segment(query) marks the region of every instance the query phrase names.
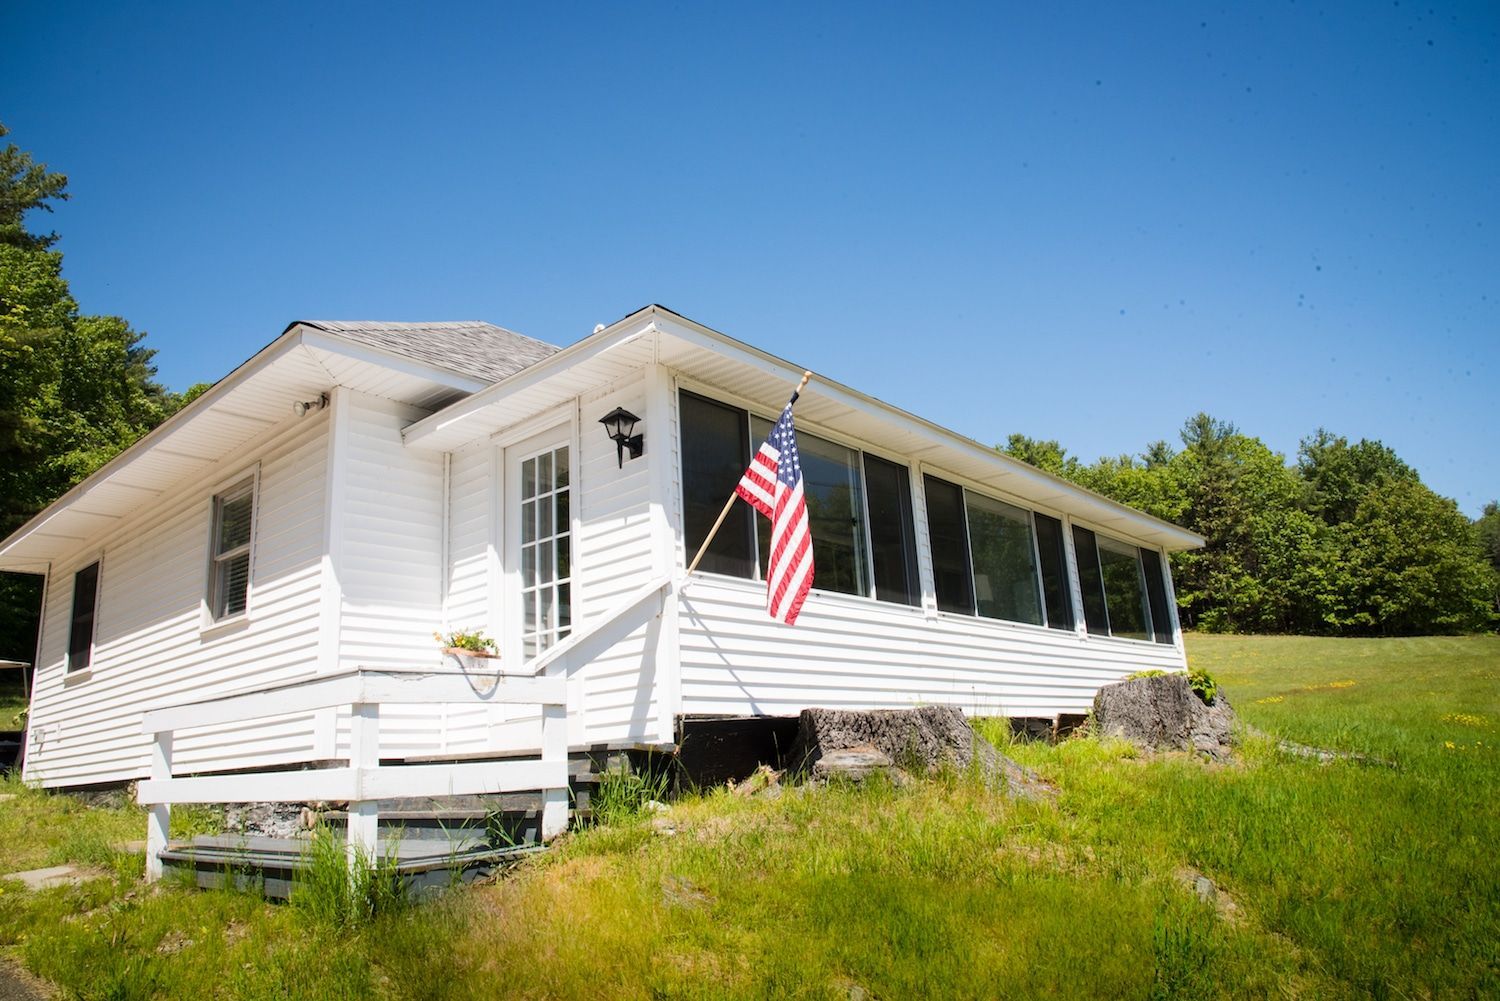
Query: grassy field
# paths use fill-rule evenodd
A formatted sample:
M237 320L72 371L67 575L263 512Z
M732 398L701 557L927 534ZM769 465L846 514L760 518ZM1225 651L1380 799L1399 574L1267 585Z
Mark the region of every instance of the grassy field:
M962 774L897 788L884 784L749 800L718 791L683 800L662 818L637 817L577 835L505 880L359 922L332 921L311 907L269 905L245 894L139 886L139 859L111 853L114 839L139 837L145 821L133 808L87 810L10 785L17 798L0 805L0 870L67 859L92 863L110 874L82 887L33 893L0 882L0 947L72 996L87 998L223 998L1124 997L1470 998L1500 995L1500 757L1500 637L1348 641L1343 639L1190 637L1191 660L1215 673L1246 721L1279 738L1371 755L1387 765L1315 762L1278 752L1271 740L1251 739L1235 764L1213 766L1184 756L1140 757L1124 746L1083 739L1010 749L1058 785L1057 803L1009 803ZM1217 900L1200 901L1189 885L1200 872L1221 888Z

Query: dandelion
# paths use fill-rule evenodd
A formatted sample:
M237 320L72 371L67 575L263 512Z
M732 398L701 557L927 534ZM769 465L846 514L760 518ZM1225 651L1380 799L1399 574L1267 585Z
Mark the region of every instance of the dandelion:
M1273 704L1280 703L1285 701L1285 695L1277 695L1275 696L1270 696L1255 700L1257 704Z
M1450 740L1445 742L1445 747L1450 750L1456 749L1456 744Z
M1441 718L1442 722L1450 723L1473 728L1487 728L1490 722L1482 715L1458 712L1445 714Z

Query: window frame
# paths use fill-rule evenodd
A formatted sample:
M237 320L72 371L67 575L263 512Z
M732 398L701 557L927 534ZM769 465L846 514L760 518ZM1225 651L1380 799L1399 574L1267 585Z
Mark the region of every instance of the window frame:
M251 615L254 591L254 570L258 539L260 467L259 463L221 481L214 487L209 496L209 535L206 556L206 577L200 608L200 633L206 633L247 622ZM221 615L215 614L219 602L218 585L219 564L242 555L247 556L244 608L238 612ZM250 533L246 543L222 554L217 551L223 506L227 501L238 500L243 490L250 499Z
M860 483L862 529L867 563L861 570L870 583L870 594L823 589L814 584L811 592L822 597L879 603L881 607L921 613L923 608L922 573L917 521L919 512L925 512L924 500L918 497L914 479L920 475L918 463L889 450L869 446L847 435L829 430L814 422L798 418L796 423L799 436L804 432L854 452ZM907 470L908 500L911 506L913 555L916 566L918 594L916 603L879 598L875 579L873 539L870 530L869 502L864 463L866 453ZM685 392L725 407L745 413L749 454L744 458L747 465L764 439L755 437L753 421L759 419L774 425L781 412L768 415L761 404L750 401L730 391L678 375L674 387L674 405L677 413L679 502L686 508L686 483L681 471L682 447L681 394ZM752 577L699 569L693 572L717 579L765 584L764 570L760 558L761 514L752 511Z
M1054 636L1078 633L1076 621L1063 628L1049 625L1038 537L1035 526L1035 514L1042 514L1061 523L1065 537L1070 533L1070 519L1066 512L1035 503L997 489L980 485L971 479L930 464L920 463L913 466L920 469L919 475L947 482L960 490L963 509L965 538L968 548L967 561L970 578L970 601L973 611L967 612L952 611L934 606L933 614L1000 624L1011 627L1044 631ZM1033 623L978 614L978 592L974 572L972 527L970 523L967 496L970 492L1025 511L1031 539L1034 578L1043 619L1042 623ZM1065 539L1063 572L1068 592L1065 598L1072 609L1076 591L1070 539ZM922 510L924 519L931 519L923 482ZM927 527L929 562L931 558L931 529L929 520ZM936 595L934 579L934 604Z
M1084 624L1084 633L1088 639L1137 644L1156 649L1181 647L1181 630L1176 603L1175 586L1171 579L1170 554L1163 548L1136 541L1084 519L1072 519L1069 528L1069 545L1072 550L1076 571L1081 579L1082 569L1078 564L1079 556L1071 534L1073 528L1082 528L1094 534L1097 548L1098 540L1104 538L1119 545L1128 546L1137 550L1137 566L1143 577L1142 583L1146 590L1144 595L1150 623L1153 627L1151 638L1145 639L1116 635L1111 631L1104 633L1090 633ZM1166 633L1167 639L1157 639L1158 632L1154 628L1155 611L1150 609L1149 583L1143 576L1149 573L1141 554L1144 550L1156 554L1160 562L1162 595L1168 619ZM1102 566L1100 566L1101 594L1105 599L1107 616L1107 591L1103 590ZM1084 597L1080 589L1080 604L1084 604Z
M78 566L72 575L72 595L69 608L67 641L64 652L64 679L68 682L75 682L91 676L96 664L97 643L100 603L102 589L104 553L98 552L92 558ZM87 664L74 665L73 649L73 634L77 604L77 577L91 567L95 569L94 593L91 613Z

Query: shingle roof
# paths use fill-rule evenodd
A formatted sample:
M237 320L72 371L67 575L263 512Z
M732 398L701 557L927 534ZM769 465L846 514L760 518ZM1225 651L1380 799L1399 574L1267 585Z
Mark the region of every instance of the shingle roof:
M490 382L496 382L557 352L559 347L486 323L477 321L436 322L404 322L304 320L299 324L428 364Z

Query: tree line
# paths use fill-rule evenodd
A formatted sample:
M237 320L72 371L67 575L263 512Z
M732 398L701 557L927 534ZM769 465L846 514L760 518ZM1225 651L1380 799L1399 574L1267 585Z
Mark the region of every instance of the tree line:
M1157 441L1138 456L1107 458L1086 466L1055 442L1013 435L1001 450L1108 496L1194 530L1209 539L1205 549L1172 557L1183 622L1200 629L1351 634L1404 634L1492 629L1500 616L1500 506L1492 502L1474 524L1421 482L1416 472L1380 442L1351 442L1321 430L1303 442L1294 464L1231 425L1201 414L1185 423L1180 450ZM174 394L160 385L144 336L121 317L84 314L68 288L56 232L33 232L27 220L68 198L67 179L12 143L0 152L0 537L7 536L45 506L195 397L205 386ZM41 578L0 573L0 658L30 660L34 654Z
M0 538L9 535L45 506L181 407L195 393L173 394L155 381L154 351L141 344L144 335L119 316L83 314L63 275L57 233L30 230L27 215L51 213L54 203L68 199L66 175L52 171L10 142L0 152ZM0 658L30 661L33 657L42 579L34 575L0 574ZM9 133L0 123L0 139Z
M1014 433L1000 450L1033 465L1205 536L1206 547L1171 557L1183 626L1211 631L1378 635L1469 632L1494 628L1500 621L1500 504L1490 502L1472 523L1452 500L1434 493L1393 450L1376 440L1351 441L1321 428L1301 441L1294 463L1228 422L1200 413L1182 426L1180 449L1158 440L1139 453L1083 463L1054 440L1038 440Z

